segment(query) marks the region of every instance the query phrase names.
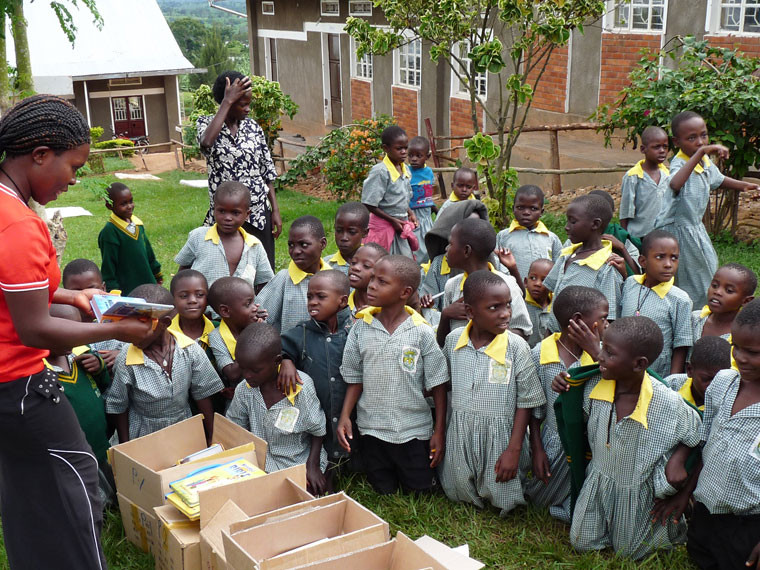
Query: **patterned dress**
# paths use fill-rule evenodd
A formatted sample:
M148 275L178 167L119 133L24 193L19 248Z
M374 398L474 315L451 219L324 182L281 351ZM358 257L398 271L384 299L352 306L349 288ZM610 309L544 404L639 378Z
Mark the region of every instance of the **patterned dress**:
M514 255L521 280L527 278L530 266L536 259L547 259L554 261L560 256L562 245L558 237L552 232L539 220L533 229L529 229L521 225L514 219L509 227L497 233L497 248L508 248ZM506 267L499 263L498 269L503 272L509 272Z
M700 307L706 304L708 287L718 266L717 255L705 228L702 220L709 201L710 192L721 185L725 177L708 158L704 157L702 163L697 165L677 195L673 191L669 185L671 179L686 163L690 158L680 151L670 163L670 172L660 211L655 222L655 227L670 232L677 238L680 248L680 260L675 283L690 296L695 307Z
M499 508L503 517L516 506L525 503L520 475L507 482L496 482L494 469L497 461L506 448L511 437L515 411L519 408L535 408L544 404L546 399L530 355L530 349L523 339L508 331L497 336L488 346L475 349L469 337L471 323L451 332L446 338L444 354L448 362L452 380L451 415L447 428L446 451L439 473L443 489L451 500L468 502L482 508L487 502ZM529 461L528 446L523 444L520 462L521 466Z
M620 220L629 219L627 230L634 236L641 238L654 229L655 220L660 210L662 196L666 189L666 181L669 174L668 168L663 164L659 164L660 176L659 182L655 182L643 168L644 158L631 168L623 178L621 187Z

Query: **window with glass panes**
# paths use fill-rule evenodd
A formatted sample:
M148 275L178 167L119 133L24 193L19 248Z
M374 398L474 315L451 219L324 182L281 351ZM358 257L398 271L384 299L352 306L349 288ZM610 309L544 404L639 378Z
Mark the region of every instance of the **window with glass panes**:
M420 39L415 39L406 44L399 47L397 51L398 65L398 76L397 78L398 84L408 86L417 87L421 86L422 43Z
M760 1L750 0L721 0L720 9L720 16L719 27L720 31L724 31L744 33L760 33Z
M484 73L477 73L474 78L474 82L476 89L476 94L482 98L485 98L487 94L487 75ZM469 50L469 42L460 42L458 45L458 51L457 55L464 65L471 69L472 61L467 57ZM455 76L458 86L457 93L469 93L464 83ZM459 72L464 75L463 71Z
M355 59L354 76L360 78L369 79L373 79L373 54L366 54L361 58L356 57L356 51L354 51Z
M618 29L633 31L664 31L665 18L666 0L632 0L629 2L625 1L615 3L614 16L614 22L613 26Z

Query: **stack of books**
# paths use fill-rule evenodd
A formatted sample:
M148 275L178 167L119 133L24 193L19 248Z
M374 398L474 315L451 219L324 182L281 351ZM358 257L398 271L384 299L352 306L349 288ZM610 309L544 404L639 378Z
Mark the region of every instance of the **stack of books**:
M193 472L169 485L172 490L166 497L168 501L191 520L198 520L200 516L199 493L201 491L220 486L236 481L259 477L267 474L264 471L245 459L239 459L227 463L208 466Z

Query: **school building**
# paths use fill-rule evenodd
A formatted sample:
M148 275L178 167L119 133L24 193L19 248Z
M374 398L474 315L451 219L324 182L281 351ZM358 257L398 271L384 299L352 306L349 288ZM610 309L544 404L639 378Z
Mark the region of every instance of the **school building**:
M469 98L447 63L437 65L430 61L427 43L416 40L385 56L366 56L358 60L353 40L345 33L343 24L349 15L366 18L373 24L384 25L383 14L368 0L247 0L247 8L253 73L278 81L299 106L298 120L326 125L340 125L379 113L393 115L411 136L425 134L424 119L430 118L435 135L472 135ZM585 25L584 34L574 32L568 45L553 52L534 99L533 108L548 123L587 118L599 104L614 102L617 94L628 82L627 75L640 56L640 48L659 48L676 36L694 35L722 47L737 47L751 55L760 55L760 0L632 0L626 3L608 1L606 14L601 20ZM499 92L494 76L483 76L477 83L480 94L495 101Z

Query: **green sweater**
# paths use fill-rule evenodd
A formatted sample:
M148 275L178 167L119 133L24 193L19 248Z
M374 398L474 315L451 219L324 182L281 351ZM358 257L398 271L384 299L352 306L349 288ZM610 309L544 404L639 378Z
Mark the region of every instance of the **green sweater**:
M98 245L100 249L102 259L101 270L102 276L108 290L117 289L121 290L123 295L128 295L137 286L148 283L156 283L161 276L161 267L155 256L143 225L133 216L136 226L134 235L123 229L114 221L113 216L98 235Z

